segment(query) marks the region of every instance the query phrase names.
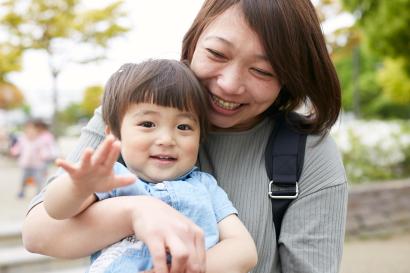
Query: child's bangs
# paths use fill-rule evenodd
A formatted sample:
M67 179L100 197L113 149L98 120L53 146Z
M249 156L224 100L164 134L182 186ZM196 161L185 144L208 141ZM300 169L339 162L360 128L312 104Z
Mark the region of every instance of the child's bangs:
M198 117L198 114L195 110L195 97L193 89L183 84L178 84L177 82L165 83L155 80L149 84L142 86L138 92L133 92L130 99L130 103L152 103L160 106L169 107L175 108L181 111L195 113Z

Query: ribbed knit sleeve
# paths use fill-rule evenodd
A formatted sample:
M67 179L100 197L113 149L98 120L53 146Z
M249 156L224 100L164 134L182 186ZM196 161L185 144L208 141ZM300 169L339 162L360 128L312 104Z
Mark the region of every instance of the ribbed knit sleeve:
M80 137L73 151L68 155L67 160L72 162L76 162L80 159L83 152L85 148L89 147L94 149L98 147L98 145L102 142L105 137L105 133L104 132L105 128L105 124L102 118L102 111L101 106L95 110L94 115L90 120L86 126L82 128Z

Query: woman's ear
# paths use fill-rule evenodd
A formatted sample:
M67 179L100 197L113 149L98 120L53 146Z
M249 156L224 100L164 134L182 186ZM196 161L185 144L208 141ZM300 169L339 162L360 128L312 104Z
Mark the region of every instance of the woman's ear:
M109 127L107 126L105 126L105 131L104 129L105 135L107 135L111 134L111 131Z

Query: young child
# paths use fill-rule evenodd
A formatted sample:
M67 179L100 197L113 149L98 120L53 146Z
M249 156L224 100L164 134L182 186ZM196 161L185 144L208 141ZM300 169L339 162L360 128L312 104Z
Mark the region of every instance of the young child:
M240 251L248 251L248 272L256 263L256 249L253 241L246 229L236 216L237 212L225 193L210 174L201 172L194 166L197 159L199 145L207 126L207 98L199 83L190 69L180 62L169 60L151 60L138 64L126 64L113 74L107 83L102 103L104 120L107 125L106 132L113 135L122 142L109 135L94 153L90 150L85 151L79 164L72 164L63 160L56 161L68 174L60 176L47 187L45 195L44 205L51 218L63 219L77 215L83 211L93 202L111 197L129 195L148 195L157 197L189 218L203 230L205 237L205 247L209 249L220 241L219 234L236 233L235 240L241 240L243 247ZM133 235L92 255L89 272L139 272L152 269L153 265L148 247ZM116 162L120 151L126 166ZM236 220L234 227L223 222ZM168 253L168 262L172 263L172 253Z
M10 149L11 155L18 157L18 163L22 171L21 186L18 195L19 199L24 197L28 179L33 179L35 184L37 188L37 192L40 192L45 179L43 172L43 167L45 163L45 160L43 156L46 152L46 148L43 144L40 138L40 133L38 129L35 124L35 120L30 120L25 123L22 134Z

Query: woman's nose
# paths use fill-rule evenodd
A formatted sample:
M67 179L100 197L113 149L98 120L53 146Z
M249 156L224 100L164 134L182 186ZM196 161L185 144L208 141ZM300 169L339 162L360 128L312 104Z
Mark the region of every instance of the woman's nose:
M218 85L224 92L232 94L240 94L244 92L245 91L244 76L246 76L242 73L240 68L233 65L224 68L217 79L217 83Z

